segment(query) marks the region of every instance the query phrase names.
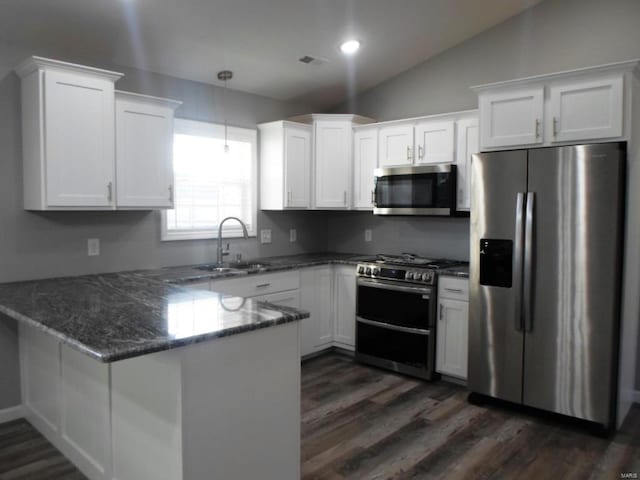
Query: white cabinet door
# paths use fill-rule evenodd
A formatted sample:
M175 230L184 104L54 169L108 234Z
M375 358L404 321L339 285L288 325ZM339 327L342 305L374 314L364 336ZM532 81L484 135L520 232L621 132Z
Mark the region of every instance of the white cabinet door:
M623 136L623 76L581 82L575 82L564 85L558 85L550 87L550 114L546 131L551 133L551 142L559 142L601 139L619 137Z
M139 95L116 92L116 155L117 177L117 207L122 208L172 208L174 196L173 161L173 106L161 103L155 99Z
M52 70L45 72L44 89L44 123L46 127L45 155L46 167L46 191L47 207L113 207L115 190L114 186L115 151L114 91L113 82L109 80L70 72Z
M454 161L454 121L449 121L443 122L439 121L418 123L415 127L415 141L417 153L415 163L420 164L443 163L450 163Z
M414 129L413 124L408 124L404 125L396 125L381 127L378 134L379 142L379 166L383 167L403 165L410 165L413 163Z
M479 101L481 134L481 148L486 149L509 146L542 144L543 137L544 87L538 87L514 91L480 94Z
M318 120L315 124L315 170L316 174L315 185L315 207L320 208L347 209L349 204L349 195L351 188L352 136L352 125L350 121Z
M457 210L470 210L471 158L472 155L479 152L479 139L478 118L461 119L457 123L457 143L456 154L457 176Z
M438 319L436 336L437 340L436 355L436 370L441 373L462 379L466 379L467 375L468 333L468 302L441 298L438 303Z
M356 305L356 269L352 266L340 266L335 269L334 291L335 331L334 340L342 346L353 349L355 345L355 327Z
M376 129L359 129L354 134L354 208L373 210L374 175L374 171L377 166L378 160L378 138Z
M285 206L291 208L310 208L310 177L311 155L311 132L308 130L287 126L284 132L285 181Z
M320 267L300 270L300 308L310 312L310 318L301 321L301 352L303 356L326 348L333 340L333 312L332 297L333 269L329 267Z

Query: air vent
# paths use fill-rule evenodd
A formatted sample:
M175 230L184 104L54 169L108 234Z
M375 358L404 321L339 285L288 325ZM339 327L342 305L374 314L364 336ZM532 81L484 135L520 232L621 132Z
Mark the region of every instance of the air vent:
M319 57L314 57L309 55L305 55L299 59L299 61L306 64L315 65L321 65L326 63L329 61L325 58Z

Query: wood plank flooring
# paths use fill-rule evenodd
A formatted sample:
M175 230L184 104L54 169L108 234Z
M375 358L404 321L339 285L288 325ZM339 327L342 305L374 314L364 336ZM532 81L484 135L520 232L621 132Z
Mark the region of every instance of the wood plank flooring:
M302 471L304 480L387 479L403 480L414 479L619 479L625 473L637 473L640 478L640 407L634 406L622 430L610 439L599 438L576 426L491 406L481 407L467 403L467 391L461 387L442 382L428 383L410 379L357 364L347 357L332 354L313 359L303 364L302 385Z
M466 389L442 382L432 383L422 382L354 363L350 358L336 354L329 354L304 362L302 372L302 472L304 480L389 479L399 480L420 479L620 479L624 473L640 473L640 406L633 408L622 430L610 439L599 438L579 428L495 407L480 407L468 403ZM0 425L0 480L79 480L86 479L24 419Z

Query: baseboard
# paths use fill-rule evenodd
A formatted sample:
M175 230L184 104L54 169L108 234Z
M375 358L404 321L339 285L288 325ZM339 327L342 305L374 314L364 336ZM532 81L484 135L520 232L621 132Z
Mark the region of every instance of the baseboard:
M24 417L25 413L24 409L22 405L17 406L4 409L0 409L0 424L12 421Z

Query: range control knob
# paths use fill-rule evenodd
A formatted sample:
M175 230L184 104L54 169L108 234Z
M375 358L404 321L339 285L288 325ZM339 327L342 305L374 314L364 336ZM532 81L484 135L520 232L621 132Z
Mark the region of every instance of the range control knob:
M405 279L412 279L413 277L413 272L406 272L405 275Z
M359 266L358 269L358 274L363 274L365 270L366 269L362 266Z
M378 275L379 273L379 269L375 267L373 268L372 269L372 275Z
M431 281L431 274L427 272L422 275L422 278L423 282L427 282Z
M367 275L371 275L371 268L369 267L367 267L365 273Z

